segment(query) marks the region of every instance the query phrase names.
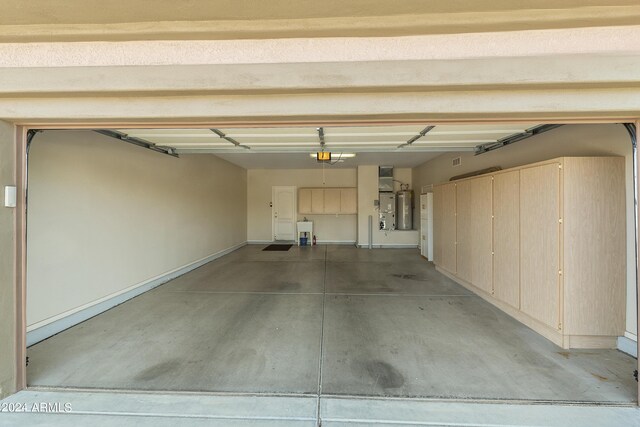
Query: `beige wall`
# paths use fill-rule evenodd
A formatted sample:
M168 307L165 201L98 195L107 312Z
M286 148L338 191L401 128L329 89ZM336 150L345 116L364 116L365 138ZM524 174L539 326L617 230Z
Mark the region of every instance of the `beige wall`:
M609 155L624 156L626 161L627 239L627 305L626 312L628 337L634 339L637 334L636 311L635 248L634 225L633 186L633 166L632 149L629 136L623 125L568 125L500 149L476 156L472 152L458 153L446 153L414 169L413 176L418 194L422 186L447 181L453 176L493 166L506 168L562 156L582 156ZM452 158L461 156L462 166L452 167Z
M27 302L27 323L32 329L181 267L246 241L246 170L211 155L182 156L178 159L131 145L88 131L49 131L36 136L30 151L29 179Z
M418 232L414 230L405 230L383 231L379 230L378 225L378 210L373 202L379 198L378 185L378 171L379 165L364 165L358 167L358 238L357 245L366 247L369 243L368 218L371 214L373 223L372 244L375 246L417 246L419 242ZM413 190L412 179L412 168L394 168L394 179L405 184L409 184L409 188ZM394 182L394 191L400 190L400 182Z
M0 345L2 349L0 356L0 399L13 392L16 384L15 335L16 330L15 303L15 208L6 208L3 203L0 207ZM4 201L4 185L16 185L15 176L15 129L13 125L0 121L0 190Z
M272 186L318 187L356 187L356 169L333 169L329 167L324 170L320 169L250 169L247 174L248 178L247 201L248 210L247 221L247 233L249 241L273 241L272 222L272 211L269 204L272 200ZM305 216L310 220L314 221L314 232L319 242L356 242L357 215L300 215L299 220Z

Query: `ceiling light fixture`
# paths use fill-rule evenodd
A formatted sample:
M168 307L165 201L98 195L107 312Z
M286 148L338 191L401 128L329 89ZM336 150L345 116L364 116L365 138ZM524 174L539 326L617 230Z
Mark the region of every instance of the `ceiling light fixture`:
M354 153L333 153L332 155L339 158L343 159L347 158L351 158L356 157L356 154ZM319 153L310 153L310 157L313 158L317 158L317 154Z

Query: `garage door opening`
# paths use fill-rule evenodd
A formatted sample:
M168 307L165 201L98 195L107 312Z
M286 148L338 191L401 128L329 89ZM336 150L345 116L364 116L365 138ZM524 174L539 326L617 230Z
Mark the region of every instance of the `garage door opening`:
M422 124L349 127L325 126L254 128L45 130L33 137L29 151L27 230L27 384L31 387L250 393L301 395L629 403L637 402L637 344L633 152L626 129L616 124L549 125L544 123L441 125ZM289 243L287 251L263 251L272 243Z

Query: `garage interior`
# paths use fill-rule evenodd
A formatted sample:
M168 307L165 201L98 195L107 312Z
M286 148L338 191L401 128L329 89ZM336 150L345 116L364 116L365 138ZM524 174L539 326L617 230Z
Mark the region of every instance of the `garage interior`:
M560 126L541 123L453 124L418 124L408 125L241 128L46 130L34 134L29 151L27 227L27 386L36 389L62 388L331 396L627 403L637 402L636 357L637 323L633 187L633 155L629 135L623 124L568 124ZM402 225L397 208L385 213L383 199L407 189L411 190L410 220ZM306 246L299 246L298 223L312 223ZM272 243L292 244L288 250L264 251ZM317 152L331 152L331 161L317 162Z

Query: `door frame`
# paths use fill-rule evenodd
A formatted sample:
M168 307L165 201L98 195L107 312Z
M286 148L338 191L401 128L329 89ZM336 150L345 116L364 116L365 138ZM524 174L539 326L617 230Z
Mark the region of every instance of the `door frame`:
M16 362L15 371L16 376L15 393L27 388L26 369L26 239L27 143L28 130L61 129L77 130L84 129L103 129L107 127L148 128L202 128L221 127L221 123L188 123L183 121L155 123L151 120L126 124L121 120L114 120L108 123L98 121L81 123L71 120L61 120L54 123L21 123L16 125L15 148L17 198L15 230L15 315L16 322L15 341ZM618 124L629 123L635 125L636 136L640 127L640 118L621 117L617 118L582 118L548 119L542 114L531 114L516 118L502 118L498 116L486 119L472 117L465 120L439 120L417 119L380 119L343 121L335 120L321 121L323 125L346 126L395 125L408 125L430 123L435 125L452 124L472 124L542 122L549 124ZM636 293L640 292L640 253L637 248L640 237L640 229L638 225L640 214L639 194L640 180L638 169L640 162L640 153L634 141L632 145L634 198L635 214L636 259ZM278 127L292 125L286 119L265 121L243 121L233 122L234 127ZM295 126L319 126L319 121L304 120L295 122ZM636 307L636 322L640 331L640 297L638 297ZM637 389L637 405L640 406L640 382ZM274 236L274 222L272 213L272 236ZM640 355L640 339L637 346ZM637 362L636 368L640 367Z
M272 186L271 203L271 222L272 228L271 237L272 237L271 241L273 242L277 241L275 233L276 229L275 223L276 223L274 214L275 210L275 199L276 189L285 188L289 188L293 190L293 209L294 215L293 215L294 238L294 242L297 238L296 234L297 224L297 186Z

